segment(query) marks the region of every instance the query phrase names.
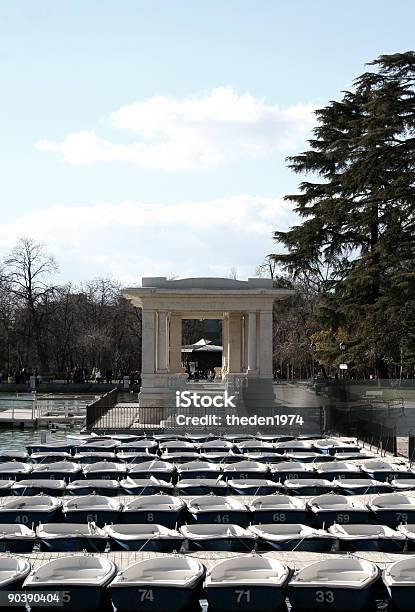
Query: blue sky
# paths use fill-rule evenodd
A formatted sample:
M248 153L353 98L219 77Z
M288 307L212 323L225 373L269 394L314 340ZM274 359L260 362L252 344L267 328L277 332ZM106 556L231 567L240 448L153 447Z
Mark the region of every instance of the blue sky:
M294 190L299 180L285 167L285 157L303 149L313 121L312 110L339 96L364 69L364 63L381 54L412 49L415 6L411 0L348 2L298 0L120 1L41 0L4 2L0 2L0 81L1 85L0 148L1 256L8 252L19 235L29 235L48 244L61 264L60 279L79 281L95 276L114 276L129 284L144 275L225 275L235 266L241 279L252 274L265 255L273 250L272 229L287 227L296 221L281 196Z

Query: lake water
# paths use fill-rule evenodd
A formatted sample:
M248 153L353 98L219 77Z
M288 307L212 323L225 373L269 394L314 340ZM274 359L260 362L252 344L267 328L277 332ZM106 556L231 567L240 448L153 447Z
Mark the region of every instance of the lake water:
M27 444L40 443L46 434L46 442L50 443L58 441L65 442L67 434L77 432L83 427L81 425L77 428L73 427L60 428L56 431L46 429L18 428L14 428L9 426L0 427L0 452L10 450L23 449ZM46 403L49 411L56 415L68 413L82 415L86 413L86 406L94 400L97 396L85 395L78 395L74 396L66 395L62 396L50 395L41 395L39 393L37 398L39 403ZM0 395L0 411L13 409L13 407L18 410L28 408L32 405L33 396L30 394L20 394L16 395Z

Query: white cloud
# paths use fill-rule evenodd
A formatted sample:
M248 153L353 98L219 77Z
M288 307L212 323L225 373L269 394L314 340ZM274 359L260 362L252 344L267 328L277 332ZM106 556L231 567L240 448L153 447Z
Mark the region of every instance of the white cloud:
M237 195L228 198L197 202L189 201L168 205L149 204L131 201L116 204L103 202L92 205L55 206L34 211L0 227L0 248L3 255L12 247L19 236L26 235L46 243L53 251L61 264L63 278L79 280L98 275L112 275L127 283L138 282L139 277L149 275L210 276L227 275L231 267L236 266L241 277L253 276L256 267L275 246L272 241L272 230L288 228L295 220L289 204L280 199L257 196Z
M173 172L190 171L244 158L263 156L275 150L291 150L303 144L314 122L311 105L300 104L283 109L276 105L270 105L248 93L240 95L230 87L218 87L204 97L200 95L179 100L171 97L157 96L122 107L108 118L112 128L126 131L133 142L119 143L99 137L94 131L82 131L71 133L61 142L44 139L37 143L37 148L42 151L51 151L61 154L67 163L84 165L102 162L128 162L140 166Z

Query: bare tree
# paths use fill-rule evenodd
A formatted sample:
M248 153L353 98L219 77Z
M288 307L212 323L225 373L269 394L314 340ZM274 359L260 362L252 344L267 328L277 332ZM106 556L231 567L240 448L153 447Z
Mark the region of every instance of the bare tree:
M34 341L40 366L43 370L47 369L48 360L44 324L48 311L51 306L51 300L56 288L49 284L51 276L57 272L58 266L55 259L46 249L44 245L26 237L21 237L12 251L5 261L8 282L10 283L10 289L20 305L25 307L28 315L27 328L27 336L28 342Z

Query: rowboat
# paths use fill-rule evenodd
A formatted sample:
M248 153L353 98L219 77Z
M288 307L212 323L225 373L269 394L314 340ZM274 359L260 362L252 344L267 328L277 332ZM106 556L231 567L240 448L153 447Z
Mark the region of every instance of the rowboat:
M238 500L222 496L213 496L209 495L193 498L188 502L187 507L188 511L191 515L194 522L198 523L213 524L234 524L242 526L248 526L250 519L250 513L245 504Z
M27 479L25 480L21 480L14 483L11 489L12 495L25 496L33 496L39 494L54 496L60 496L66 493L66 484L64 480L36 479Z
M133 612L140 610L159 612L180 612L191 609L198 604L199 591L205 575L205 568L198 560L189 557L175 556L164 556L143 560L133 564L121 571L112 582L109 588L113 605L119 612Z
M0 504L0 523L18 523L29 526L33 524L37 525L41 522L51 522L59 517L62 505L61 501L53 497L39 494L35 496L17 496L8 498Z
M33 546L36 541L35 532L25 525L19 524L0 524L0 552L2 553L6 552L15 553L28 553L32 552Z
M337 538L339 545L339 550L344 551L376 551L397 553L402 552L406 543L406 539L403 533L393 530L389 527L382 525L371 525L373 524L359 525L354 524L348 525L335 524L329 528L329 532Z
M373 499L368 503L369 509L374 513L378 523L392 527L395 527L403 523L407 523L411 524L415 523L415 499L400 493L381 494Z
M214 495L225 495L228 491L228 486L227 482L219 478L213 479L202 479L196 478L189 479L185 478L179 480L176 485L176 490L179 495L196 495L196 496L213 494Z
M167 482L153 476L148 478L134 479L129 476L126 478L120 481L120 486L124 492L130 495L151 495L159 493L172 493L174 488L173 484L171 482Z
M119 521L122 505L117 499L99 495L92 494L77 497L67 500L63 503L62 511L66 521L70 523L87 523L92 522L101 527L108 523L115 523Z
M308 502L308 506L314 518L315 523L321 527L331 525L335 523L344 524L364 524L368 523L370 512L368 508L360 501L356 498L333 494L325 494L313 498Z
M414 556L394 562L384 570L382 578L392 604L394 610L403 610L414 611L415 589L415 558Z
M24 582L31 569L31 566L28 560L22 558L9 556L2 556L0 559L0 591L20 591ZM7 605L4 601L5 609Z
M240 556L221 561L212 567L206 578L206 592L209 609L231 612L241 610L256 612L274 612L284 606L285 594L285 589L290 573L287 567L277 560L258 555L248 555Z
M323 552L327 552L331 550L336 539L334 536L323 530L314 528L301 524L278 524L273 523L269 524L251 525L249 529L257 536L259 540L258 544L260 549L265 550L300 551Z
M249 508L252 514L252 522L265 524L274 523L297 523L306 524L309 520L308 512L306 502L297 498L284 495L268 495L266 496L260 496L251 501Z
M308 609L317 610L326 609L352 612L370 609L375 604L375 588L380 572L376 565L365 560L354 558L333 557L328 560L313 562L298 570L289 581L287 592L291 606L295 609Z
M83 524L75 523L56 523L40 524L36 530L36 534L39 541L40 550L47 552L66 552L73 551L104 552L108 541L107 533L93 522Z
M112 550L167 552L179 551L184 541L184 536L179 532L175 530L167 528L161 525L153 524L128 524L120 524L107 525L105 529L107 534L110 539L110 546Z
M256 543L257 537L253 532L236 524L201 524L184 525L180 529L181 533L186 539L189 546L189 550L194 551L202 550L243 552L252 551Z
M99 555L84 555L80 554L56 558L42 565L30 573L23 585L24 589L32 591L41 591L49 593L57 592L61 594L61 601L66 610L83 611L97 610L104 607L107 592L105 588L116 574L116 566L112 561ZM42 608L48 608L45 604Z
M75 496L84 495L89 495L94 494L108 496L114 496L119 494L121 490L119 480L92 479L88 478L88 479L75 480L67 485L67 493Z
M143 495L125 504L122 514L122 522L127 523L145 523L162 525L169 528L173 528L181 521L185 508L185 504L181 499L167 495L159 494L161 495Z

